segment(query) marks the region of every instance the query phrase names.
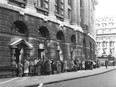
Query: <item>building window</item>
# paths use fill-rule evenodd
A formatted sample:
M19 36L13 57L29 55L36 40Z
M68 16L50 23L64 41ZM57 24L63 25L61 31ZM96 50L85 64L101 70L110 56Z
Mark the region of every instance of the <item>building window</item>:
M114 48L114 42L112 40L110 43L110 47L113 48Z
M113 26L115 24L113 22L109 22L109 26Z
M102 34L102 30L100 28L98 31L97 29L97 34Z
M48 0L36 0L36 6L40 8L43 8L48 10Z
M114 49L110 49L110 54L112 55L114 53Z
M38 12L43 13L44 14L48 14L48 10L49 6L48 3L49 5L49 0L36 0L35 2L35 6ZM40 12L40 11L41 11L42 12Z
M104 48L107 48L107 42L104 41L102 44L103 49Z
M97 48L100 48L100 42L97 42Z
M8 3L13 5L18 6L24 8L25 8L26 2L26 0L9 0Z
M55 4L56 14L63 16L64 14L64 8L63 4L64 4L63 0L55 0Z
M71 0L68 0L68 4L71 5Z
M68 9L68 16L70 22L71 20L71 9Z
M106 27L108 25L106 23L102 23L102 27Z
M100 27L100 24L98 23L97 22L96 27Z

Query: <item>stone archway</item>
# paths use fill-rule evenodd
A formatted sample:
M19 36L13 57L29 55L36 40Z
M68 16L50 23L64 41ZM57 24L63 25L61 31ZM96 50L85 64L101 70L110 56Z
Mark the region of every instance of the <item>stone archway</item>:
M47 56L49 55L46 54L47 48L47 43L48 43L50 42L46 42L50 40L50 36L49 31L45 26L41 26L38 30L39 31L38 35L39 33L39 36L38 47L39 45L38 50L38 58L43 60L44 61L45 61Z
M57 60L62 60L63 62L63 51L62 47L64 47L65 38L63 32L62 31L58 31L56 37L58 42L57 45L57 54L56 52L57 56Z
M49 39L50 37L50 35L48 29L44 26L43 26L39 28L39 37L46 38L44 39Z
M74 44L76 44L76 38L74 34L71 36L71 42Z
M62 31L58 31L56 36L57 40L62 41L60 42L65 42L65 38L63 32Z
M76 55L76 38L74 34L71 36L71 40L72 44L70 50L71 48L70 52L70 55L71 59L75 59Z
M30 54L30 50L33 49L33 46L28 42L24 39L20 39L22 38L18 39L14 41L9 45L11 49L11 58L13 70L13 76L15 76L19 73L18 72L16 68L18 67L16 67L19 62L21 62L23 64L24 63L24 59L28 59L28 58Z

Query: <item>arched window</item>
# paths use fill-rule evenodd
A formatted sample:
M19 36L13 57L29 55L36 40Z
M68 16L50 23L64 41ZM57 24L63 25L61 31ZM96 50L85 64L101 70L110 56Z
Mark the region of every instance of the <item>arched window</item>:
M46 38L50 38L48 29L45 27L43 26L39 28L39 36L42 37Z
M65 41L64 35L62 31L58 31L57 36L56 34L57 39L63 42Z
M75 44L76 43L76 39L75 35L72 35L71 38L71 42Z
M25 23L21 21L15 21L12 27L12 30L22 34L26 34L27 32L27 27Z

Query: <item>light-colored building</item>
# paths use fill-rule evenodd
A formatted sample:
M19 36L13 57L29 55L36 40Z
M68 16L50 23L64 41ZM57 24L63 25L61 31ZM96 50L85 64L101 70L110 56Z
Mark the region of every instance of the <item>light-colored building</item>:
M3 76L16 76L17 74L16 69L16 65L19 61L24 62L24 59L30 60L34 61L37 58L42 59L40 60L45 61L48 59L58 60L62 61L66 60L68 61L68 65L70 65L69 62L71 59L76 60L74 59L87 60L96 60L95 53L95 48L94 27L94 9L96 4L96 0L0 0L0 77Z
M109 56L110 55L116 58L116 17L106 17L102 18L99 18L95 20L96 28L96 35L97 49L97 56L100 57L103 55L105 56Z

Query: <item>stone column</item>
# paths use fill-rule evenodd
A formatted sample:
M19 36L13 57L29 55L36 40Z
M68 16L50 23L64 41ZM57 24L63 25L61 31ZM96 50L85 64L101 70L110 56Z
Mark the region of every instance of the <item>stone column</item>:
M49 0L49 16L52 18L56 18L55 15L55 0Z
M77 7L78 7L76 3L77 3L77 0L71 0L72 10L72 12L71 17L72 15L71 24L73 25L77 25Z
M80 0L71 0L72 10L72 18L71 23L74 25L80 25Z
M83 20L84 24L88 24L87 19L87 8L88 10L87 5L87 1L89 0L83 0L83 12L84 10L83 18L84 16Z
M15 76L16 76L16 61L15 52L15 48L12 48L12 68L13 66L12 75Z
M68 0L64 0L64 20L65 22L69 22L68 13Z
M80 0L77 0L77 25L80 25Z

